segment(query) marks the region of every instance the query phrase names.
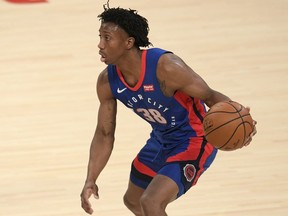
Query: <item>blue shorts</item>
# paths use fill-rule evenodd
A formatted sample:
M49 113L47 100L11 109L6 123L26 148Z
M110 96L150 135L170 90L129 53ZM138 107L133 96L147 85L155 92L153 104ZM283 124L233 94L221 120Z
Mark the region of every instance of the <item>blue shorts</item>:
M175 147L171 148L163 146L155 138L150 138L133 161L131 167L130 180L136 185L144 189L145 190L155 175L160 174L168 177L175 181L178 186L179 190L177 197L179 197L188 191L192 186L196 184L198 179L203 173L212 163L217 153L217 149L215 148L204 139L201 137L192 137L186 143L180 144Z

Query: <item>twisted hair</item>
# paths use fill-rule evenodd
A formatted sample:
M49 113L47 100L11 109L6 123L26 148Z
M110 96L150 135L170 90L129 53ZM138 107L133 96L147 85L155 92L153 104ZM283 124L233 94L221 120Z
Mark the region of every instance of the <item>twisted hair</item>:
M147 47L150 45L152 45L148 37L149 28L147 19L139 15L137 11L136 10L119 8L109 8L109 4L108 6L104 7L104 12L101 13L98 17L101 21L102 23L107 22L111 22L117 25L123 29L130 36L128 37L133 37L135 40L135 46L140 47Z

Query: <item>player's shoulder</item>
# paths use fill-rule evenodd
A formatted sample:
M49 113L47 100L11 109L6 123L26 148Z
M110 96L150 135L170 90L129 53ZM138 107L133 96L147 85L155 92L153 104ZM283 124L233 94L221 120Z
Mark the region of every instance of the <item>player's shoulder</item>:
M168 50L156 47L154 47L150 48L146 49L146 50L153 59L153 57L157 57L167 54L172 54L173 52Z
M102 101L107 100L114 99L114 97L112 93L109 81L108 74L108 67L107 67L99 74L97 82L97 90L98 96L101 102Z
M182 59L177 55L173 53L169 52L168 53L164 53L159 59L158 63L158 67L160 70L169 71L173 72L174 71L186 65Z
M179 56L172 53L168 53L160 57L157 67L157 77L160 82L165 82L167 89L169 89L174 93L177 89L178 91L185 80L187 81L188 73L190 73L190 69L186 64Z
M108 67L107 67L103 70L102 70L98 76L98 80L97 84L99 85L107 83L109 81L108 76Z

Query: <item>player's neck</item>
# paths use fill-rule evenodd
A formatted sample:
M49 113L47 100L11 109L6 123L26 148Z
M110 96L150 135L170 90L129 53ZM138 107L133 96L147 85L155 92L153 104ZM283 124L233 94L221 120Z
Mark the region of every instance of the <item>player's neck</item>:
M118 68L122 74L126 82L132 87L136 85L140 77L141 72L142 58L142 51L140 50L135 50L137 49L133 50L130 50L123 58L117 65Z

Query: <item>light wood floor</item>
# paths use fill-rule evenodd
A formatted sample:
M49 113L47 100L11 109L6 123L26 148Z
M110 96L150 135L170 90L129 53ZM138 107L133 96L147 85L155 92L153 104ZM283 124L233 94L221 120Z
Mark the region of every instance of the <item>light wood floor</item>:
M105 66L99 60L97 45L99 22L97 16L102 10L102 5L106 1L86 0L50 0L50 3L24 5L10 4L5 1L0 1L0 212L0 216L73 216L86 215L80 206L80 193L85 179L89 146L95 128L98 104L95 89L95 82L99 73ZM251 107L251 113L258 122L258 134L248 148L233 152L219 152L218 157L212 166L200 179L197 185L184 196L168 207L168 214L174 216L288 216L288 113L288 0L217 0L140 1L112 0L110 5L136 9L149 20L151 32L150 38L154 46L170 50L180 56L214 88L228 95L233 99ZM149 133L149 126L120 104L115 149L109 163L99 179L100 200L91 200L97 216L122 216L131 215L122 203L122 196L126 189L131 161L144 143Z

